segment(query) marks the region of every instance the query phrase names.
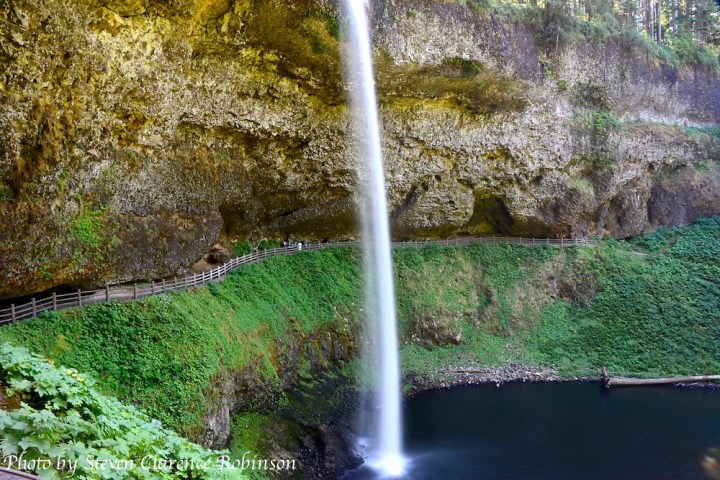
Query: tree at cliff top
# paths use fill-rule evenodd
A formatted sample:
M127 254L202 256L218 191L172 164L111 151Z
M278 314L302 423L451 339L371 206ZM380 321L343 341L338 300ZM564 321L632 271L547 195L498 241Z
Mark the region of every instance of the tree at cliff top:
M233 241L342 239L356 236L354 160L348 146L351 135L338 59L343 40L338 30L339 16L329 3L310 0L207 1L162 2L142 0L16 0L0 4L0 296L3 300L47 291L165 278L183 274L219 242L228 248ZM379 94L387 155L388 196L396 238L440 238L452 235L588 236L609 235L622 238L720 213L720 139L711 135L688 135L681 125L710 126L720 119L720 76L706 67L669 68L652 55L654 51L698 61L713 57L695 50L701 34L712 41L712 10L704 17L697 1L689 11L696 26L678 20L673 50L657 49L636 29L634 17L623 20L618 5L552 3L504 8L507 4L439 1L378 2L373 14Z
M612 36L634 48L650 48L663 60L675 66L683 64L697 64L720 68L718 60L720 41L720 7L716 0L672 0L664 2L660 0L549 0L542 3L542 38L548 46L556 48L571 41L582 38L593 41L603 41ZM539 6L536 0L532 5Z

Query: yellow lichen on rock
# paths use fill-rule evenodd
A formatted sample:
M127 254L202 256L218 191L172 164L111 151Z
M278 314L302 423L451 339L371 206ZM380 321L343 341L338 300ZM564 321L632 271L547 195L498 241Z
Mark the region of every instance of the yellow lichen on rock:
M201 23L205 23L209 21L217 18L229 11L231 6L231 0L196 0L196 11L195 16Z
M103 0L100 4L121 16L126 17L140 15L145 13L147 9L149 0Z
M339 13L330 3L311 0L105 0L16 0L0 4L0 238L0 297L28 294L59 285L85 286L178 274L224 238L291 238L305 240L354 236L355 182L351 126L339 60L343 40ZM595 119L591 110L577 112L574 87L564 93L541 70L533 35L521 24L496 25L453 2L441 2L414 18L405 15L405 3L374 10L374 39L389 197L396 234L421 237L459 234L582 235L607 230L620 237L638 233L666 214L674 223L717 210L720 174L712 160L720 156L720 140L687 141L683 128L668 125L660 129L628 125L602 132L612 167L601 170L587 152L592 138L576 125L581 118ZM559 51L558 75L573 85L590 82L609 93L606 110L622 120L644 115L680 124L687 119L705 124L718 120L711 104L693 98L692 77L716 86L718 77L697 71L671 88L659 80L661 72L618 74L627 58L587 48L581 55ZM76 237L66 228L81 204L106 211L99 238L109 239L84 259L72 258ZM663 184L662 179L697 158L708 159L706 168L689 176L679 173ZM688 209L671 208L661 201L684 193ZM588 54L605 68L579 72Z

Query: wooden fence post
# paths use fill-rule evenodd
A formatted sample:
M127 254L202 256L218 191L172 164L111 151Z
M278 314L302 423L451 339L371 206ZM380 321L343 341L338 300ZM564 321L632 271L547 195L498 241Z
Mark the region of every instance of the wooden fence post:
M293 248L286 247L285 249L272 249L265 251L258 251L242 257L237 257L218 267L202 273L199 279L197 273L192 273L192 286L202 285L222 278L231 271L246 263L252 263L252 259L258 260L298 252ZM533 245L545 243L546 245L573 246L581 245L593 247L597 245L594 241L579 237L571 237L567 243L562 236L559 242L551 242L548 236L543 243L542 239L518 237L497 237L493 234L491 243L513 243L529 245ZM466 238L447 238L443 241L430 242L415 240L395 242L395 246L412 246L416 248L429 243L449 246L470 245L487 242L489 237L470 237ZM178 277L174 275L171 286L169 281L163 278L160 283L159 290L156 288L154 280L151 280L151 294L163 293L181 288ZM360 242L351 242L337 242L310 244L303 250L319 250L332 247L360 245ZM13 302L10 306L10 320L14 322L23 315L18 315L16 306ZM32 296L31 301L32 316L37 316L39 312L36 298ZM58 310L58 292L53 292L51 298L51 304L54 311ZM77 289L77 306L83 306L82 289ZM105 292L104 301L110 301L110 286L107 282L104 288ZM139 296L138 283L133 283L133 298L137 300ZM182 286L189 286L190 277L185 276L183 280ZM99 294L100 290L95 290L90 297L92 304L95 294ZM124 292L122 288L118 298L127 298ZM43 307L43 311L50 307Z

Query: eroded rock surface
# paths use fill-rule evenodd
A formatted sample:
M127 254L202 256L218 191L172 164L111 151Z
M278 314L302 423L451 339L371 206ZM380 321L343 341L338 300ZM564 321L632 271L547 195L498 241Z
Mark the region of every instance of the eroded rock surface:
M355 167L339 57L338 17L335 4L309 1L188 0L165 2L150 0L16 0L0 6L0 299L64 285L85 286L178 274L220 243L226 246L234 239L286 238L306 240L355 236ZM720 81L713 71L668 69L645 56L637 58L611 41L602 48L580 43L551 52L538 47L533 29L509 19L497 19L460 3L406 0L373 3L374 37L393 231L398 238L497 233L535 236L634 235L665 225L684 224L701 215L720 214L720 140L699 128L715 125L720 117Z

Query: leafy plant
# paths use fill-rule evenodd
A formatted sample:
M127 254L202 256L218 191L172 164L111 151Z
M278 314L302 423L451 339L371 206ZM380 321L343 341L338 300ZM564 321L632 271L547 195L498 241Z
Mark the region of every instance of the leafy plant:
M22 348L16 348L6 343L0 347L0 365L8 396L22 398L21 407L8 411L0 411L0 432L3 438L0 448L7 461L21 456L27 460L33 460L33 472L44 478L96 478L191 479L240 478L239 472L224 468L216 452L209 451L191 443L168 430L139 410L97 392L91 379L63 366L57 367ZM148 459L173 460L157 467Z
M267 384L268 391L281 397L279 381L271 359L275 352L277 339L306 334L342 318L353 319L354 306L361 303L361 277L353 250L329 250L306 255L294 255L270 259L238 270L219 283L191 291L179 292L135 302L102 304L47 314L37 319L0 329L0 339L32 348L35 352L91 373L102 391L140 405L153 417L185 435L197 434L210 401L213 382L230 373L251 369L254 377Z
M1 180L0 182L0 202L4 201L7 202L13 202L14 200L14 196L12 190L6 185Z
M103 207L95 209L90 209L83 207L79 215L74 220L72 224L72 231L76 238L85 245L91 248L97 248L101 247L104 241L104 220L107 214L107 208Z
M240 256L248 254L252 252L252 248L251 244L247 241L238 242L233 244L231 248L235 255Z
M474 76L480 73L482 69L480 62L460 57L452 57L444 60L443 64L459 67L464 75L469 76Z
M277 240L263 240L259 242L258 247L259 250L265 250L282 247L281 246L281 242Z
M470 361L482 365L499 365L508 361L559 367L565 375L597 375L600 366L607 365L613 373L640 376L706 373L720 371L720 285L720 216L684 228L665 229L629 242L610 240L593 249L482 245L460 248L395 249L393 254L402 345L401 354L407 384L416 376L432 376L451 366ZM282 397L282 387L276 366L279 345L305 341L309 333L330 325L346 328L350 339L362 314L362 276L357 251L331 250L275 258L242 268L215 285L135 302L97 305L52 314L0 329L0 339L26 346L61 363L89 371L98 382L95 388L142 406L150 415L184 434L195 434L222 375L246 371L273 396ZM416 337L424 325L436 331L445 326L462 336L456 344ZM243 421L255 431L237 435L263 446L262 429L268 418L248 414ZM300 359L298 369L308 370Z
M593 130L598 133L602 133L609 129L616 129L621 126L621 122L614 117L609 111L604 109L598 111L594 113L593 120Z
M583 178L574 178L569 180L568 185L582 193L590 197L594 197L595 194L594 187L587 179Z

